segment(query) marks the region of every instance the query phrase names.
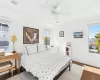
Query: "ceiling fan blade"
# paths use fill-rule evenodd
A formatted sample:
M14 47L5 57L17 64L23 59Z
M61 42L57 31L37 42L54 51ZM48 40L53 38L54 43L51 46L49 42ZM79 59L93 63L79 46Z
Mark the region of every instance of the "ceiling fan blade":
M62 4L64 0L57 0L55 4L56 7L57 5L57 8Z

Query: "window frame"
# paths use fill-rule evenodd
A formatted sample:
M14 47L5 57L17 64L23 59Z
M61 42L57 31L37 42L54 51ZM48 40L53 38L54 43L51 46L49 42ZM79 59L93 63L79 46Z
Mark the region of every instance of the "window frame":
M7 24L9 26L8 33L8 38L9 44L8 49L4 52L10 52L11 48L10 49L11 43L11 38L10 37L11 33L10 29L11 31L10 23L12 23L8 20L0 19L0 23L3 24ZM6 47L8 46L3 46Z

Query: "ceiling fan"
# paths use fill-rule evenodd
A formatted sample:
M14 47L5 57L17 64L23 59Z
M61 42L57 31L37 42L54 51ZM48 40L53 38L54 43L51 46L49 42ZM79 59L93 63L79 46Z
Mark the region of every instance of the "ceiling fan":
M11 0L11 2L13 5L17 5L19 3L15 0Z
M59 12L57 11L58 5L54 5L53 7L52 5L51 11L51 15L53 15L55 17L56 23L59 23L58 16Z
M53 15L55 17L56 23L59 23L58 16L63 15L69 15L71 14L67 12L67 13L62 11L61 9L61 5L63 2L65 0L61 1L63 0L60 0L58 1L54 4L53 5L50 9L49 7L50 11L50 15ZM49 1L46 2L49 3Z
M13 5L17 5L19 3L15 0L11 0L11 2Z

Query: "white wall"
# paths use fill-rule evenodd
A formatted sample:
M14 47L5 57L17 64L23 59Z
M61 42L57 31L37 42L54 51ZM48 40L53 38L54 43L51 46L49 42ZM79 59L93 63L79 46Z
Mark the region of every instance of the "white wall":
M40 29L39 30L39 44L44 44L44 34L43 36L44 30L46 26L45 27L39 23L37 19L36 20L36 16L35 19L30 13L26 13L18 11L12 9L8 9L0 7L0 23L2 19L3 20L4 20L5 23L5 19L9 24L10 30L10 39L13 34L15 34L17 37L17 41L15 43L15 50L20 53L24 52L23 51L23 46L27 46L23 44L23 26L34 28ZM12 41L10 40L11 42L10 43L10 47L9 51L12 52L13 50L12 51L13 47L12 49L13 45L12 47ZM0 75L2 75L1 72Z
M41 27L39 23L37 25L36 22L33 17L29 14L27 13L23 13L11 10L10 9L0 8L1 12L0 10L0 19L2 19L10 21L10 37L11 39L11 35L14 34L17 36L17 40L15 44L15 48L17 52L24 52L22 51L23 49L23 45L24 47L23 42L23 26L35 28L39 29L39 42L40 44L44 44L44 40L43 36L44 38L43 33L44 29L42 25ZM11 46L10 47L10 51L12 51L12 42L10 42Z
M71 42L72 46L72 59L76 61L84 63L95 66L100 67L100 54L97 54L89 53L88 46L88 24L96 23L100 22L100 16L94 16L90 17L86 17L72 20L73 21L67 22L67 21L64 23L59 24L54 30L54 44L61 47L58 49L63 52L65 52L65 46L66 42ZM79 38L77 39L73 38L73 32L77 32L78 31L83 31L83 38ZM65 33L64 37L59 37L59 31L64 31L64 35Z

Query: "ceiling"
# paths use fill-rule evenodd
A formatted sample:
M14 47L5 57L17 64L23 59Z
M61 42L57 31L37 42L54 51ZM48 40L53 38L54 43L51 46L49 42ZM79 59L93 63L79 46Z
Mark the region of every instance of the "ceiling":
M13 0L17 2L17 5L12 4L12 2L11 4L12 0L0 0L0 8L5 8L5 9L13 11L21 14L21 15L25 14L29 14L29 15L33 16L34 19L36 19L42 23L50 22L53 23L55 19L54 15L50 15L52 14L51 11L53 6L58 5L57 9L56 9L59 14L57 16L59 20L63 19L62 20L66 17L66 19L68 19L70 15L71 17L74 16L78 16L82 15L81 16L85 15L98 14L100 13L100 0Z
M86 13L90 12L93 13L100 12L99 10L100 8L100 0L14 0L19 3L16 5L12 5L11 2L13 0L1 0L0 4L1 2L1 4L3 3L4 5L8 5L8 6L13 8L15 9L24 10L22 11L27 11L31 12L35 14L34 12L36 12L37 15L37 12L41 12L46 13L48 12L48 14L51 10L52 6L56 5L57 3L58 5L58 11L61 12L65 12L67 16L67 13L71 15L77 15L82 14L88 12Z

